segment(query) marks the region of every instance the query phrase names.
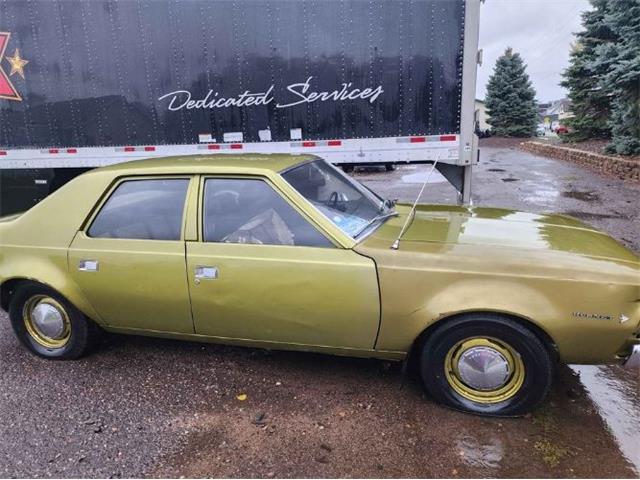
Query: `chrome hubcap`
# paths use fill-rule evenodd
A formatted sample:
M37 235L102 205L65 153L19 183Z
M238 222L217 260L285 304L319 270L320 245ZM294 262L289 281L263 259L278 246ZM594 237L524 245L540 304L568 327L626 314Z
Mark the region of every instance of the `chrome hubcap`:
M65 324L65 319L63 313L58 310L55 306L44 302L39 302L31 311L30 315L34 326L42 335L54 340L59 340L65 337L66 333Z
M457 365L460 379L467 385L475 390L488 391L499 389L507 383L511 375L509 363L503 354L497 350L487 346L476 346L464 351L460 357Z

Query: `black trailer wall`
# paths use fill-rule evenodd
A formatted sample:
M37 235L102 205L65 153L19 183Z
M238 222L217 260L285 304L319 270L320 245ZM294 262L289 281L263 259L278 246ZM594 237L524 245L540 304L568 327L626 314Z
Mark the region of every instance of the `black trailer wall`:
M304 139L358 138L459 133L464 7L464 0L195 1L7 0L0 2L0 32L11 33L4 56L18 52L29 63L24 66L24 79L16 73L9 78L22 100L0 99L0 149L197 143L199 133L210 133L221 142L224 132L243 132L244 141L259 141L258 130L269 128L273 141L289 141L291 128L301 128ZM245 105L210 108L202 106L218 99L244 99ZM186 90L201 107L168 109L175 95L174 108L187 101ZM311 92L337 92L327 100L308 101ZM8 75L9 67L5 57L0 64Z
M88 168L59 168L54 169L0 169L0 216L26 211L31 207L75 177L90 169Z

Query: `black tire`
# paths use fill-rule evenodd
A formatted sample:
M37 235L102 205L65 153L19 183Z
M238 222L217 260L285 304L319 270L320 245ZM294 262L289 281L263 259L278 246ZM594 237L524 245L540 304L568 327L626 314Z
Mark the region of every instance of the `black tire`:
M350 164L345 164L341 166L343 171L346 173L350 173L354 172L355 168L355 166Z
M396 165L394 164L389 163L385 164L385 170L388 172L395 171L396 169Z
M9 307L9 315L14 332L23 345L36 355L48 359L76 359L86 354L99 339L101 335L101 329L94 323L86 317L66 299L54 290L41 284L28 282L19 286L12 296ZM70 326L68 338L62 346L56 347L49 347L42 344L30 333L27 327L24 315L25 305L33 299L40 296L44 296L55 300L64 310L68 318Z
M533 331L508 317L487 313L462 315L444 323L433 331L423 344L419 362L420 372L425 388L435 400L452 408L472 413L493 416L520 416L529 412L541 403L548 394L553 382L554 370L554 361L550 350ZM509 346L521 363L522 367L522 380L514 385L511 396L503 400L499 400L499 396L490 403L473 400L462 394L453 387L453 372L445 373L445 365L449 359L448 354L462 342L479 338L486 338Z

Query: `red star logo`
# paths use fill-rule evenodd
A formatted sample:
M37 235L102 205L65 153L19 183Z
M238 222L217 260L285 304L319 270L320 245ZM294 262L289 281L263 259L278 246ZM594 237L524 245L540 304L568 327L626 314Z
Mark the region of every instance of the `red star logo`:
M18 92L10 81L9 78L2 68L2 64L1 63L4 57L5 51L9 41L10 33L4 32L0 32L0 99L5 99L10 100L21 101L22 99Z

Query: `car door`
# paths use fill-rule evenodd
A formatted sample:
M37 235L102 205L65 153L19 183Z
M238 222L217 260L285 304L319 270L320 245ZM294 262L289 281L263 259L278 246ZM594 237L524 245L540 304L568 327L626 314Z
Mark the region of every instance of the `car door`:
M351 349L373 349L379 325L379 295L374 261L350 250L337 247L329 240L264 178L203 178L201 186L200 231L199 241L187 241L187 265L194 322L197 334L253 342L266 342L274 344L309 345Z
M113 186L104 201L82 231L77 233L68 251L69 268L73 279L81 288L103 321L111 327L185 333L194 333L185 267L185 247L183 238L185 203L191 180L189 177L138 177L123 179Z

